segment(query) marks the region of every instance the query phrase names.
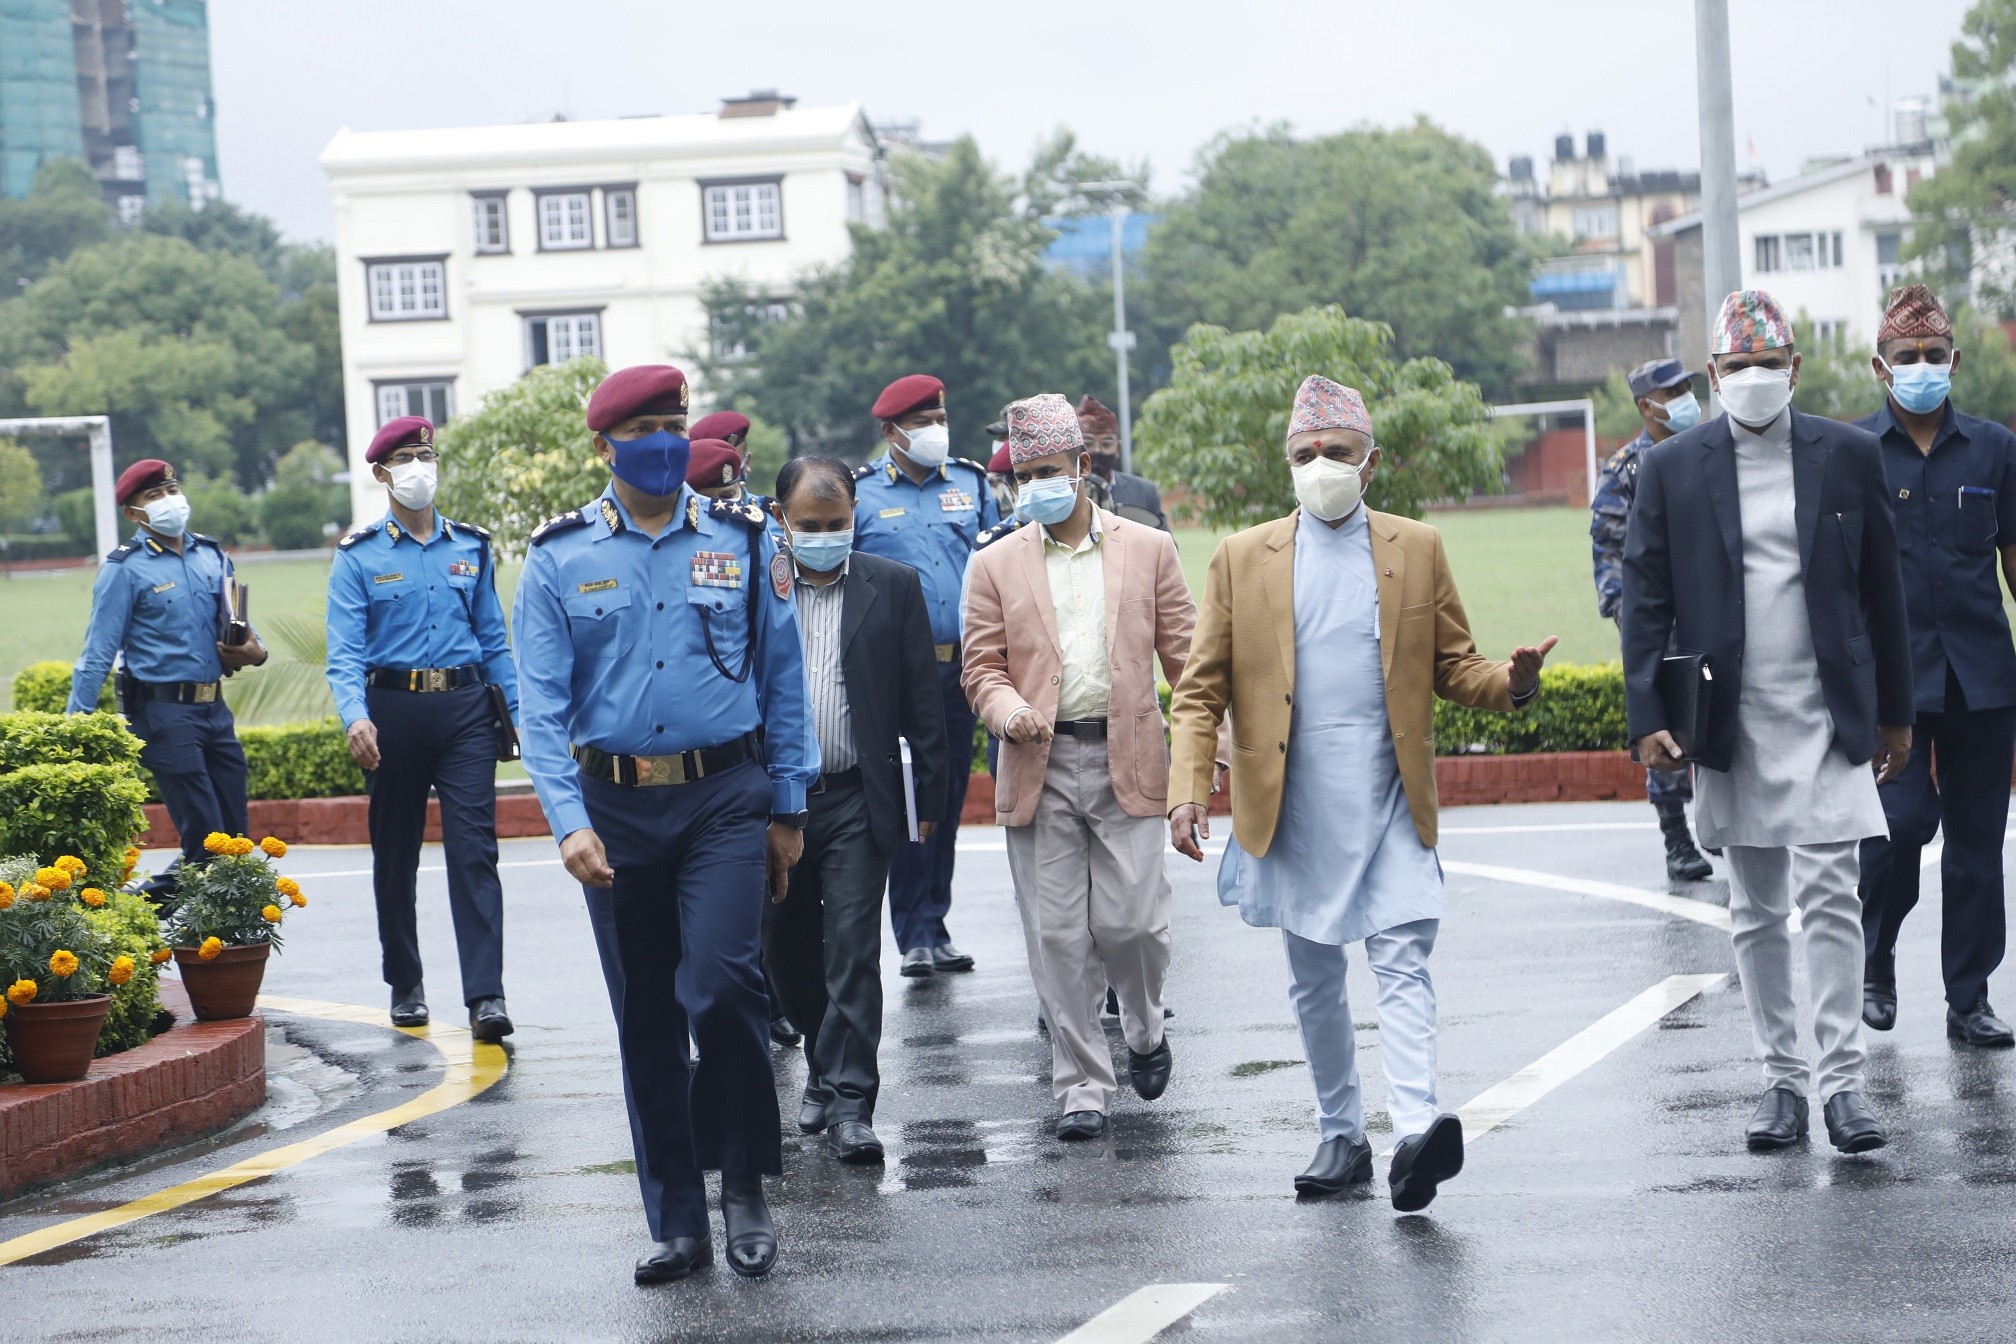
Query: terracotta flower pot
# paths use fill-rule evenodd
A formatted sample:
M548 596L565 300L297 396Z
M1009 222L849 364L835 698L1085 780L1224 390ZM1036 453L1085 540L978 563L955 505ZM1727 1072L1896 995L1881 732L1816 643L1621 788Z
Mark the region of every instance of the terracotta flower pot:
M10 1051L24 1083L55 1083L84 1079L92 1060L96 1042L111 1003L108 995L97 995L71 1000L11 1006L3 1023Z
M270 952L269 944L224 947L214 960L204 961L195 948L174 948L174 957L195 1015L198 1020L221 1020L247 1017L254 1007Z

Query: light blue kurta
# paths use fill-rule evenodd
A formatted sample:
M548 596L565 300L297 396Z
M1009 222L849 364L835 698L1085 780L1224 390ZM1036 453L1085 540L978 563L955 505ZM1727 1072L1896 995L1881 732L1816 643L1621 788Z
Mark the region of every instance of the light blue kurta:
M1293 568L1296 675L1281 813L1270 853L1257 859L1229 840L1219 876L1220 898L1253 926L1282 928L1313 942L1342 945L1400 925L1447 914L1442 874L1436 852L1421 843L1402 787L1386 704L1379 634L1377 589L1368 520L1362 507L1335 529L1303 512L1297 527Z

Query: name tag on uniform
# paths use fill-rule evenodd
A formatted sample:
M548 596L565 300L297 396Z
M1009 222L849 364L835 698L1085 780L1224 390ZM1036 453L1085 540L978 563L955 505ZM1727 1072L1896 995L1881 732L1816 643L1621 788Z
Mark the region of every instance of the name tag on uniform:
M974 507L974 501L971 495L955 487L950 487L939 496L940 511L951 512L970 510Z
M693 554L691 561L691 583L697 587L739 588L743 586L742 558L732 553L700 551Z
M885 508L879 511L878 517L884 519L906 515L906 509L902 507L894 507L892 508Z
M616 578L608 578L601 580L583 583L578 585L578 591L583 594L616 589L619 585Z
M159 584L153 586L151 591L155 594L159 594L172 589L177 586L174 581L170 581Z
M404 578L403 572L397 572L388 574L382 574L374 576L374 583L381 584L400 581Z
M480 572L477 565L471 562L457 560L450 563L448 570L449 576L457 576L474 577Z

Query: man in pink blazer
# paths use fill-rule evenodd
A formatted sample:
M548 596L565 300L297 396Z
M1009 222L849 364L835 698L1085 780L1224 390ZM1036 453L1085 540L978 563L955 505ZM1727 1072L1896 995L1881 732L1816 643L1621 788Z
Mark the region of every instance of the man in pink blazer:
M1075 412L1063 396L1042 393L1007 408L1007 441L1021 511L1031 520L976 553L968 571L962 684L977 713L1003 742L995 792L1037 991L1050 1031L1059 1139L1092 1139L1102 1134L1117 1079L1097 1012L1108 981L1116 991L1134 1089L1145 1101L1160 1097L1172 1071L1161 998L1168 963L1171 891L1160 855L1170 762L1154 673L1156 658L1173 685L1186 662L1196 610L1170 535L1095 507L1085 495L1090 465Z

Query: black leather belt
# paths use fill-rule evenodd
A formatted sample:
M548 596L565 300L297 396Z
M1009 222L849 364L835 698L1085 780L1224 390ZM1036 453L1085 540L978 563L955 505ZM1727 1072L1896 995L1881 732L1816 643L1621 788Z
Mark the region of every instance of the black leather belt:
M416 692L444 692L482 683L481 668L473 664L460 667L407 669L393 668L378 668L367 671L365 677L366 687Z
M1092 719L1090 720L1060 721L1054 725L1055 732L1060 735L1071 735L1083 738L1103 738L1107 736L1108 726L1106 719Z
M754 731L724 744L663 756L614 755L590 746L574 745L569 749L583 771L592 777L628 787L656 787L682 784L731 769L759 756L760 738Z
M221 682L147 683L135 680L131 684L135 693L142 700L163 700L185 703L203 704L214 703L221 699Z
M807 789L808 796L816 795L861 786L863 777L859 765L843 771L822 774Z

